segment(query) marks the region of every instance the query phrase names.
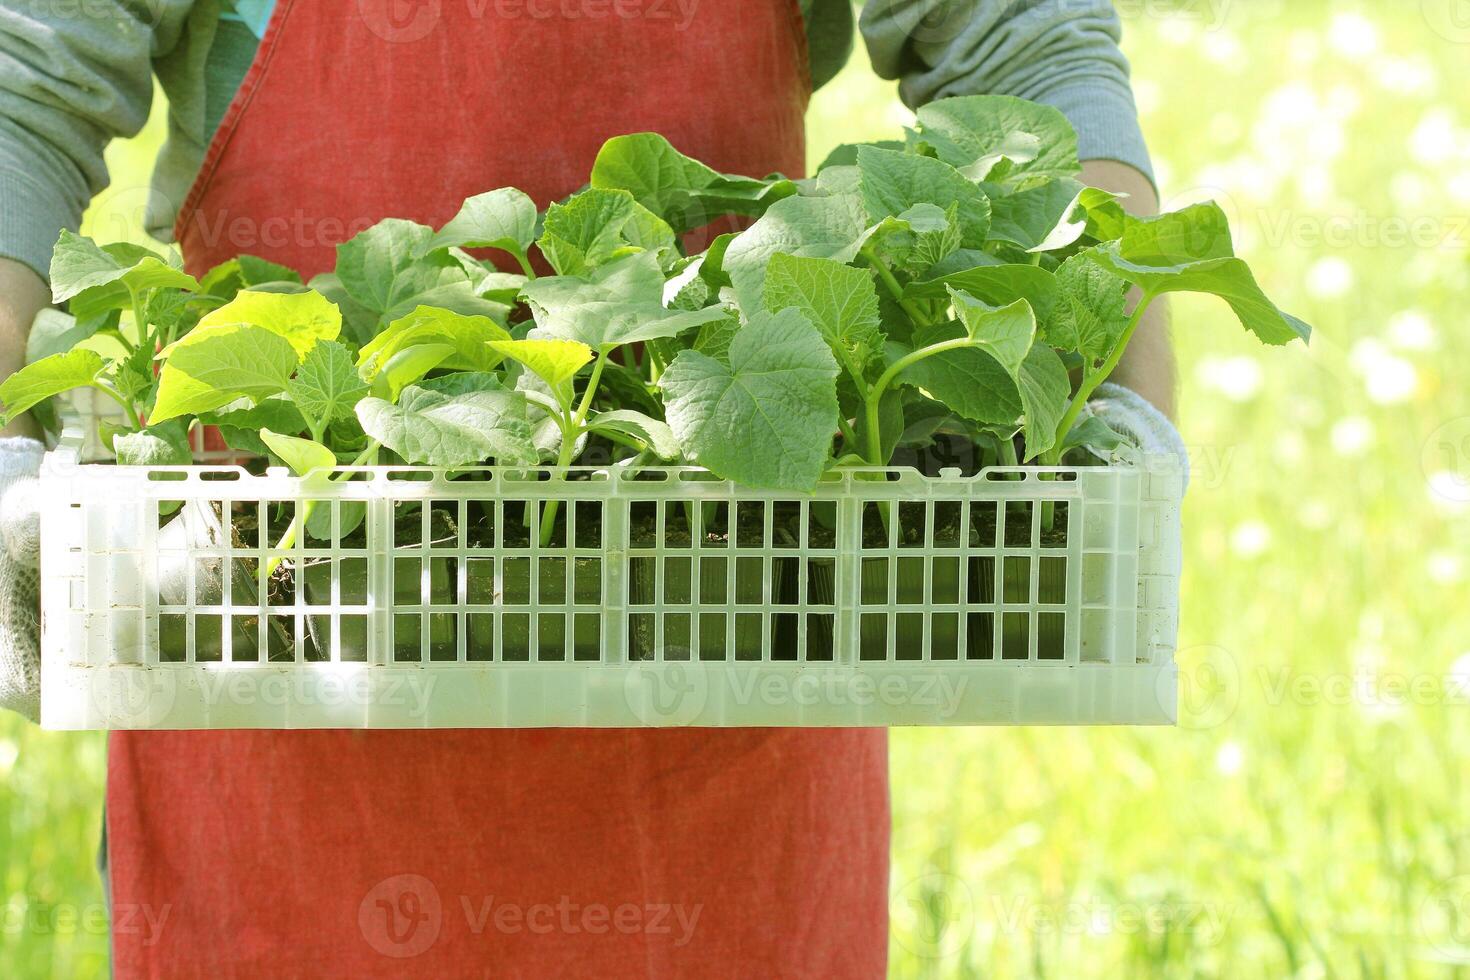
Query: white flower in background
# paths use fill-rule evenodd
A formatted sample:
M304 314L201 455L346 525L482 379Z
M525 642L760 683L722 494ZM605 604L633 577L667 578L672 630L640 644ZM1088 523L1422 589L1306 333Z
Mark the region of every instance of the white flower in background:
M1438 333L1429 316L1420 310L1412 309L1396 313L1388 322L1388 337L1391 344L1403 350L1416 351L1432 351L1438 347Z
M1384 56L1374 60L1371 70L1378 85L1388 92L1399 95L1421 95L1433 91L1436 81L1433 67L1421 54L1403 58Z
M1343 12L1337 14L1331 19L1327 33L1329 44L1339 54L1349 58L1356 59L1375 53L1379 47L1379 32L1374 22L1359 12Z
M1226 776L1233 776L1240 772L1244 764L1244 750L1236 741L1228 741L1221 745L1216 754L1215 764L1218 772Z
M1260 521L1254 520L1240 523L1233 530L1231 536L1231 549L1237 556L1248 559L1258 557L1267 551L1271 544L1272 534L1266 524Z
M1428 165L1441 165L1462 154L1463 135L1459 132L1449 111L1442 107L1435 107L1426 112L1410 137L1410 152L1418 162Z
M1427 559L1427 572L1430 579L1439 584L1452 584L1457 582L1463 577L1464 571L1463 559L1457 554L1452 552L1434 552Z
M1225 31L1211 31L1204 36L1203 53L1208 60L1227 69L1233 73L1239 73L1247 67L1249 62L1249 54L1235 34Z
M1349 416L1336 421L1330 432L1330 441L1335 452L1344 457L1359 456L1369 449L1374 441L1375 431L1371 421L1363 416Z
M1415 171L1404 170L1396 173L1389 179L1389 191L1396 207L1403 210L1417 213L1428 207L1438 189L1421 174Z
M1230 401L1243 403L1254 399L1262 387L1264 380L1263 372L1257 360L1252 357L1242 355L1222 358L1208 357L1201 360L1196 370L1197 379L1202 386L1222 395Z
M1368 337L1355 342L1349 353L1349 363L1363 380L1369 399L1378 405L1400 404L1411 399L1418 389L1418 375L1413 363L1394 353L1379 339Z
M1354 271L1352 265L1346 260L1338 256L1329 256L1317 260L1308 271L1305 285L1309 295L1317 299L1328 300L1340 298L1348 293L1354 282Z
M1427 482L1428 495L1431 503L1444 514L1457 515L1470 509L1470 490L1466 484L1466 477L1461 473L1451 470L1444 470L1430 473Z
M1325 501L1319 498L1315 498L1303 503L1299 510L1299 520L1302 525L1310 530L1323 530L1331 526L1335 519L1331 506Z

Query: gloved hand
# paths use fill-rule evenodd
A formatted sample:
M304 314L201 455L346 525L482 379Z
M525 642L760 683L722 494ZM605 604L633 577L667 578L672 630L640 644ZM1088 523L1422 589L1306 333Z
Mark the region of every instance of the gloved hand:
M1098 387L1088 405L1093 415L1133 445L1145 456L1173 456L1178 460L1184 488L1188 488L1190 467L1187 449L1178 430L1168 418L1148 401L1131 390L1112 383L1104 383Z
M18 712L33 721L39 720L40 696L39 617L39 486L37 478L44 447L33 438L0 438L0 707Z

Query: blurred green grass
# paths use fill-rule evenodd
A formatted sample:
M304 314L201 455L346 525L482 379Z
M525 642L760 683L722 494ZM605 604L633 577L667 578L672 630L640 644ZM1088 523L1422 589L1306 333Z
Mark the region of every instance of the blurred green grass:
M1241 248L1273 299L1319 327L1311 349L1265 350L1234 326L1219 303L1183 296L1173 306L1182 382L1181 422L1196 473L1188 501L1181 645L1186 723L1178 730L895 731L892 742L894 828L891 974L898 977L1457 977L1470 968L1470 604L1466 603L1470 508L1456 502L1470 479L1470 342L1461 313L1470 285L1470 32L1449 17L1452 0L1396 5L1308 0L1171 4L1121 1L1139 100L1168 206L1214 196L1232 212ZM0 873L5 895L0 957L10 977L104 976L106 937L66 918L101 902L93 865L104 761L101 736L45 733L0 719ZM839 142L890 135L909 115L860 57L812 104L812 161ZM137 184L162 134L159 111L141 138L111 149L118 182ZM137 209L126 195L104 196L88 221L112 234Z

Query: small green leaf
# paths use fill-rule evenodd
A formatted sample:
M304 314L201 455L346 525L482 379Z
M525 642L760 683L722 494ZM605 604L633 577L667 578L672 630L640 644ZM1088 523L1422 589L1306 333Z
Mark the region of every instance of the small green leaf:
M738 317L731 315L709 323L701 327L693 345L693 349L718 360L728 361L729 347L742 328Z
M547 384L564 408L570 403L572 393L571 382L576 375L594 356L593 348L577 341L529 338L517 341L508 340L491 342L490 346L499 354L521 363Z
M429 239L425 247L430 250L457 247L498 249L524 258L536 237L537 209L534 202L520 190L506 187L467 198L455 217Z
M37 313L27 337L26 350L26 363L33 363L54 354L67 352L96 333L105 323L104 317L94 317L81 319L51 307L45 307Z
M870 272L826 259L799 258L778 253L770 259L763 297L768 310L775 312L789 308L797 309L815 326L849 372L860 377L869 361L882 354L884 339L879 312L878 295Z
M410 463L452 467L474 465L490 457L505 465L529 465L538 460L523 394L504 389L485 389L449 394L416 385L405 389L397 405L371 396L359 403L355 411L366 433Z
M622 235L623 227L634 214L637 201L626 191L593 188L574 195L565 202L553 205L547 210L543 234L537 245L556 271L563 276L586 275L598 266L622 254L627 247Z
M587 425L589 431L615 437L615 441L631 441L640 448L649 451L662 460L673 460L679 456L679 444L669 424L629 409L602 413L592 418Z
M951 296L956 311L970 338L977 346L991 354L1012 376L1016 375L1032 347L1036 333L1036 322L1034 312L1025 300L1018 300L1008 306L997 308L984 303L965 292L951 289Z
M72 389L91 385L103 369L104 364L100 356L93 351L81 349L46 357L17 371L0 384L0 403L4 404L6 425L35 405L53 396Z
M942 161L914 154L864 147L857 152L863 202L871 222L878 223L888 217L902 214L917 204L936 205L943 211L956 208L962 243L965 247L980 248L985 244L991 223L991 203L978 186Z
M192 332L163 352L165 358L181 346L196 342L211 329L230 324L247 324L262 328L288 340L301 358L321 340L333 340L341 333L342 315L337 306L321 294L313 291L282 293L246 290L238 293L232 301L206 314Z
M723 268L731 278L740 307L748 315L764 309L763 294L766 273L771 257L778 253L799 257L829 258L842 263L848 263L856 256L868 226L867 216L860 199L854 194L824 197L789 197L774 204L760 220L733 240L724 255Z
M798 310L788 309L776 314L756 313L730 346L728 364L692 350L681 351L661 377L660 385L665 392L668 421L687 457L722 477L756 489L809 490L817 484L830 456L838 412L835 382L839 367L817 329Z
M1056 438L1056 430L1067 410L1071 392L1070 377L1061 359L1052 348L1045 344L1035 344L1028 354L1017 377L1023 403L1025 419L1024 430L1027 462L1052 448Z
M323 428L332 422L352 418L355 403L366 395L369 386L358 374L348 348L334 341L320 341L308 354L287 386L287 392L305 417L310 420L314 428Z
M1031 305L1039 321L1045 323L1061 299L1055 275L1040 268L1026 264L985 265L954 272L932 279L910 284L905 290L906 297L924 299L947 298L952 290L959 290L993 306L1004 306L1023 298Z
M1084 447L1105 460L1115 449L1129 444L1128 440L1114 430L1096 415L1087 414L1075 424L1063 441L1062 448L1064 452L1077 447Z
M199 290L199 283L180 269L173 267L148 250L135 247L122 253L124 258L95 244L92 240L63 229L54 249L50 268L53 302L62 303L89 290L100 289L117 284L123 288L108 295L117 300L116 306L127 303L127 287L138 291L160 287Z
M432 343L449 345L454 351L440 366L450 370L487 371L495 367L501 360L487 345L488 341L509 340L511 334L486 316L468 316L445 309L421 306L389 324L386 329L361 349L357 362L370 380L376 373L376 365L383 364L408 347Z
M300 433L308 428L306 421L294 403L280 396L266 398L257 404L236 408L226 405L224 411L203 413L198 417L202 424L217 427L229 448L259 456L266 456L269 451L260 438L260 430L267 429L283 433Z
M406 387L420 380L429 372L437 368L456 352L452 345L432 342L403 348L392 355L374 375L371 390L374 396L395 402Z
M1121 338L1129 319L1126 309L1127 283L1097 262L1088 250L1070 257L1058 268L1055 278L1061 292L1061 301L1046 328L1046 339L1054 347L1079 353L1083 357L1086 370L1091 371L1111 354Z
M290 468L295 475L304 477L315 472L320 478L337 466L336 456L325 446L312 440L279 434L267 429L261 429L260 436L265 445Z
M197 336L191 334L187 345L176 345L161 370L157 400L149 419L154 424L174 417L211 411L243 397L258 401L270 395L283 391L298 362L296 351L284 337L262 327L237 323L219 325Z
M182 420L175 419L160 424L156 424L137 432L123 432L114 435L111 444L118 463L122 465L143 466L172 466L191 465L192 454L187 435L187 427Z
M299 284L303 281L297 272L287 267L250 255L241 255L221 263L210 270L200 279L200 292L227 301L243 289L270 284L291 283Z

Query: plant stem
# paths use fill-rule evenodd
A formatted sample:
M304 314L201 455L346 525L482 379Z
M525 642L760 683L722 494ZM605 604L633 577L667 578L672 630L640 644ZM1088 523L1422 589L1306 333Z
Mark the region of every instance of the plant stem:
M849 446L855 446L857 441L855 432L846 418L839 417L838 421L839 429L846 442Z
M315 504L315 500L307 500L303 508L299 510L286 530L275 546L275 550L285 550L293 547L302 527L312 514ZM363 464L371 457L375 457L382 445L375 440L370 440L367 446L348 466L355 467ZM267 579L276 571L285 556L278 555L268 559L265 572ZM340 481L335 481L330 478L327 482L344 482L354 474L342 474Z
M575 412L564 415L558 422L562 432L562 442L558 455L556 479L561 479L563 472L571 463L577 439L581 433L590 410L608 357L608 352L601 352L597 357L581 401ZM551 499L544 504L541 519L540 540L541 548L549 547L560 502Z
M537 275L527 256L523 252L516 251L511 253L513 254L521 268L524 274L528 280L535 280Z
M138 347L148 347L150 338L147 322L143 312L143 306L138 289L128 284L131 310L138 337Z
M1047 465L1055 465L1059 462L1063 443L1092 394L1113 373L1147 309L1156 296L1153 292L1148 292L1143 295L1132 314L1116 346L1100 368L1095 371L1087 372L1074 399L1056 429L1054 445L1042 457Z
M590 411L593 400L601 379L607 358L607 352L602 352L597 357L581 402L572 421L575 427L579 428L585 421Z
M141 431L139 420L140 414L132 401L124 396L110 385L96 379L90 386L105 394L120 405L124 410L128 426L133 431Z
M875 270L889 292L909 317L916 327L930 325L930 319L915 301L904 297L904 287L898 281L889 267L871 248L864 248L861 253Z

